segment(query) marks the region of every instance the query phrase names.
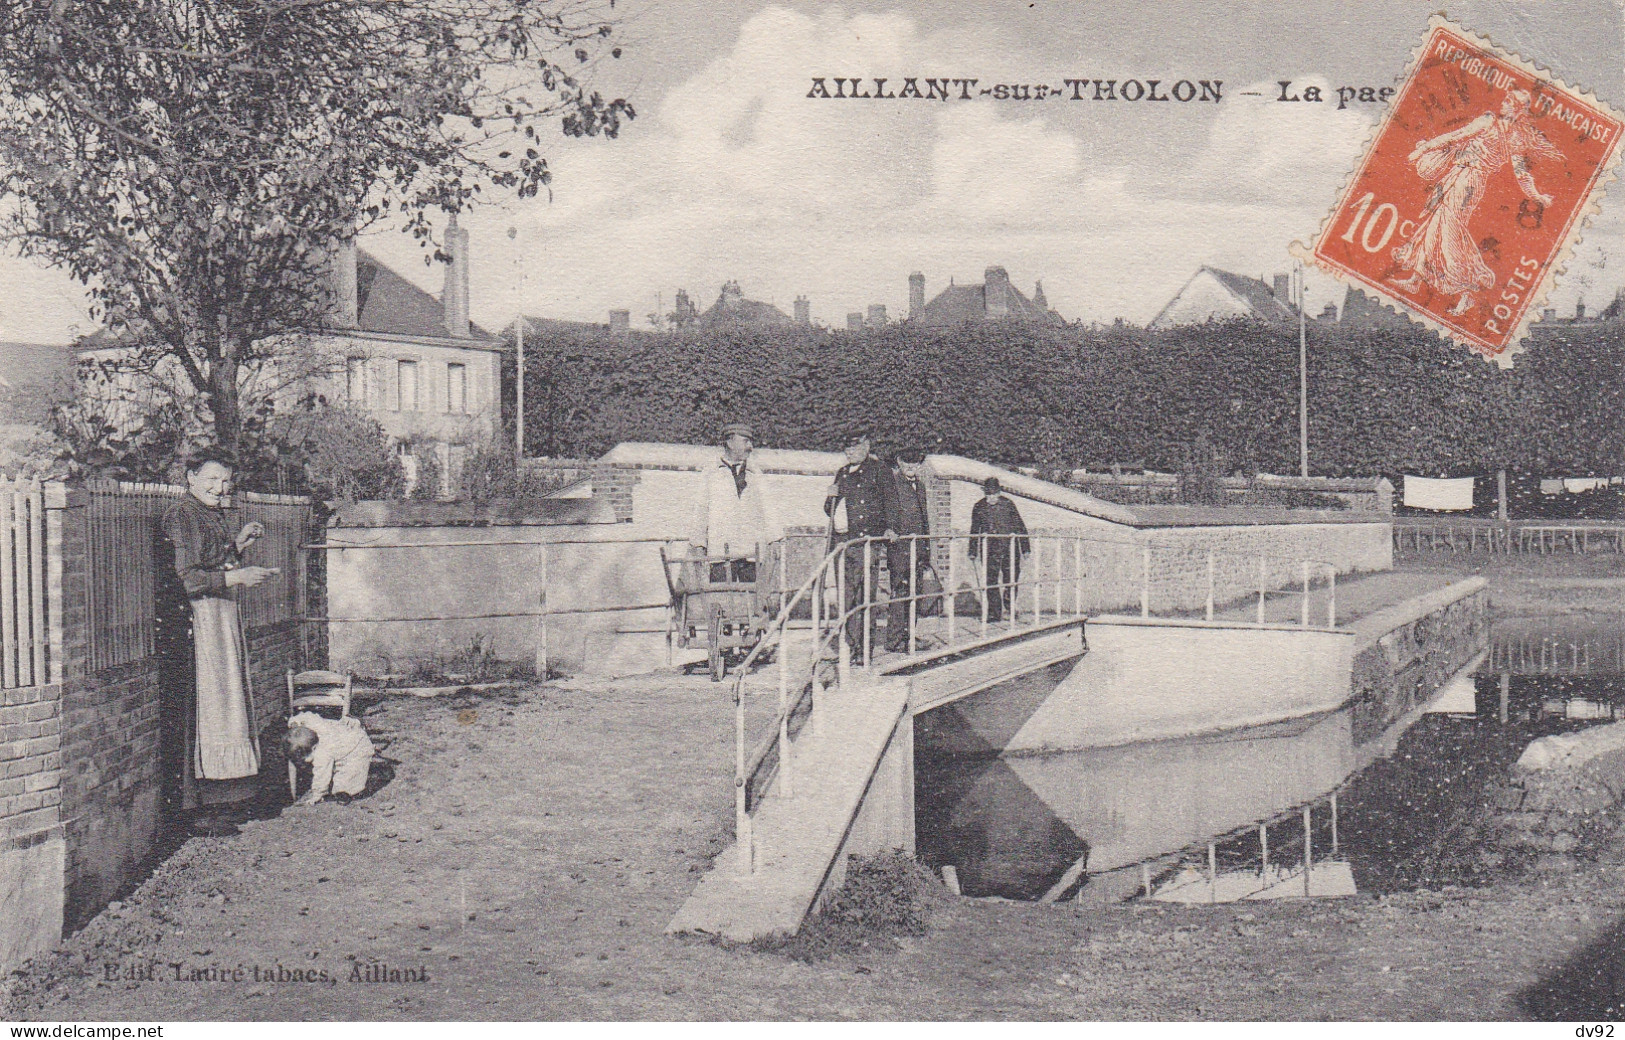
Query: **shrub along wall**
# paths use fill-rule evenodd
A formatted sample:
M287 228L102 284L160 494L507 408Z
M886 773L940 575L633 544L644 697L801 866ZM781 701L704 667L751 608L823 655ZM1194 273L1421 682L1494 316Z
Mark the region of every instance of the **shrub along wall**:
M972 326L947 330L898 325L855 333L808 329L558 335L527 343L527 441L538 454L594 457L622 440L711 442L722 422L738 418L758 424L758 444L834 450L855 423L870 423L885 444L961 454L1007 464L1056 463L1101 468L1118 463L1175 471L1200 430L1208 430L1227 471L1295 472L1297 465L1297 331L1233 322L1154 332L1126 326L1047 330ZM1309 330L1310 441L1314 473L1323 475L1482 472L1503 468L1576 473L1618 471L1617 446L1625 436L1625 324L1614 322L1539 334L1508 372L1416 328L1348 329L1315 326Z

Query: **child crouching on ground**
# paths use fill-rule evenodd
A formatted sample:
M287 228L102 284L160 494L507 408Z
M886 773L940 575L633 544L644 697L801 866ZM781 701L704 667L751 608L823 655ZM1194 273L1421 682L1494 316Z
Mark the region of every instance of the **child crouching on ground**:
M359 720L352 717L331 720L309 712L302 712L289 718L285 747L289 761L299 765L308 765L312 773L309 791L298 803L309 805L317 803L331 791L334 795L353 796L362 793L367 782L374 747Z

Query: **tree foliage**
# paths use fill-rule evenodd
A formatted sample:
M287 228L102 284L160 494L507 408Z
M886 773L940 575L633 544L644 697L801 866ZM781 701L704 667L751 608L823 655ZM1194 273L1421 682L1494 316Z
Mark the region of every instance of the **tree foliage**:
M1114 464L1178 472L1203 430L1227 471L1294 473L1298 468L1297 332L1241 323L1222 323L1159 332L1121 326L1043 330L995 325L931 330L903 324L861 333L734 329L685 334L557 335L527 343L527 438L532 452L591 457L626 439L712 443L724 421L756 423L760 446L836 449L850 428L869 424L884 446L961 454L1007 464L1061 463L1103 470ZM1506 372L1418 329L1312 328L1308 347L1311 472L1322 475L1485 472L1494 469L1619 473L1625 466L1625 324L1609 323L1540 335Z
M22 253L66 270L88 285L98 319L147 354L172 356L210 407L217 440L234 448L245 421L238 404L239 370L258 361L283 333L320 325L330 301L324 279L333 245L373 221L399 218L420 241L431 241L430 214L463 209L491 188L532 196L551 181L539 133L555 119L567 135L615 134L632 107L594 94L577 76L612 45L612 26L573 0L11 0L0 7L0 189L8 206L0 237Z

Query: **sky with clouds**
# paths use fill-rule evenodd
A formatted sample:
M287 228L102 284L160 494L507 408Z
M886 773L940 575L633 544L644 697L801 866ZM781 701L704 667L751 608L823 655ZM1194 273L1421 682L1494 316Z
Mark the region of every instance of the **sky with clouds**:
M706 307L726 279L788 311L797 294L809 297L815 321L839 326L847 312L884 302L894 316L906 312L908 272L923 271L929 298L953 280L980 283L985 266L1000 263L1026 293L1041 279L1050 304L1070 319L1146 322L1202 263L1265 277L1288 268L1287 244L1313 235L1379 113L1379 104L1279 103L1276 80L1291 79L1295 87L1388 86L1400 75L1434 8L1407 0L1305 3L1157 2L1141 6L1099 2L776 3L622 0L623 58L598 70L602 90L631 97L640 113L617 141L559 139L549 154L555 176L553 198L484 208L465 218L473 243L472 312L487 328L504 326L515 312L602 321L610 308L629 307L638 323L681 288ZM1615 0L1481 0L1448 9L1452 18L1625 108L1625 29ZM964 77L990 83L1059 84L1064 79L1222 80L1221 103L845 101L806 98L814 77ZM62 343L90 326L75 287L57 274L0 258L0 338ZM1568 310L1578 294L1600 304L1625 280L1625 201L1617 187L1551 302ZM439 290L441 275L406 236L382 228L362 244L428 290ZM1310 277L1310 307L1341 296L1340 288Z

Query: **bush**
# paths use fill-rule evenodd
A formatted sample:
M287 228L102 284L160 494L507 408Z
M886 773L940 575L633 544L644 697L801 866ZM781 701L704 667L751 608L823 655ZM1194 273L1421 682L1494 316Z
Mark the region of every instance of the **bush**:
M758 940L752 947L765 951L778 952L797 960L818 961L840 953L853 953L866 948L892 949L898 937L922 935L927 930L932 907L948 899L945 889L928 869L899 850L865 857L850 856L845 883L824 908L809 917L795 936Z
M512 451L500 445L486 445L470 453L463 465L457 495L460 500L478 502L509 498L541 498L557 490L561 485L558 481L517 466Z
M554 332L527 343L526 420L532 443L553 456L593 457L626 440L712 443L723 421L755 422L760 446L837 449L854 422L872 423L880 447L918 447L1016 465L1050 463L1099 469L1130 461L1147 468L1173 472L1202 428L1230 467L1252 472L1297 472L1298 356L1296 331L1231 321L1154 332L1130 327L1036 329L994 323L938 330L901 323L860 333L732 328L617 337ZM1625 435L1625 322L1538 334L1507 372L1419 328L1318 327L1310 330L1308 379L1311 459L1316 474L1328 475L1479 471L1526 465L1575 474L1618 471L1617 446Z
M319 406L270 417L259 453L274 453L294 467L301 477L299 491L330 499L371 499L399 497L404 487L405 475L399 457L380 424L364 414L341 407Z
M1179 475L1179 501L1184 504L1195 504L1215 506L1224 504L1224 490L1221 482L1223 464L1206 430L1201 430L1184 455Z
M443 471L439 456L432 443L415 439L409 446L409 452L415 461L415 480L407 498L417 501L434 501L440 499L444 480Z

